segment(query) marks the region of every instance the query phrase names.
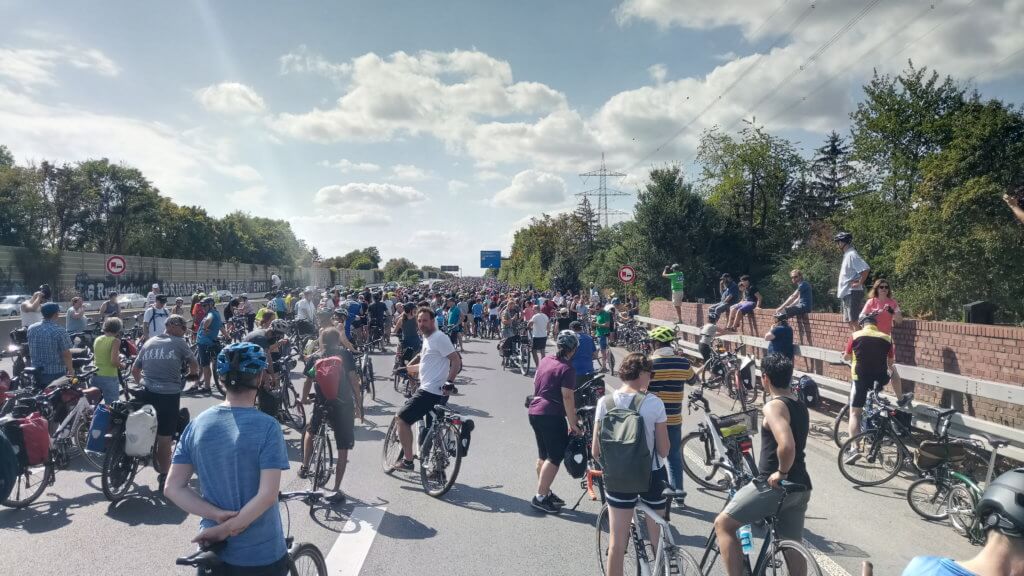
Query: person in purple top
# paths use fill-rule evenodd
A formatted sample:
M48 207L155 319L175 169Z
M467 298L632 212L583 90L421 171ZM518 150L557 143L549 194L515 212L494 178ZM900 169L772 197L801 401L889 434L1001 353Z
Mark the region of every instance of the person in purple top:
M528 410L530 424L534 431L538 449L537 470L538 480L537 491L530 505L546 513L558 513L565 503L550 490L564 456L570 433L577 434L581 433L576 421L574 396L576 384L576 374L571 361L579 346L579 339L574 332L567 330L559 333L556 340L556 354L542 359L535 372L535 391Z

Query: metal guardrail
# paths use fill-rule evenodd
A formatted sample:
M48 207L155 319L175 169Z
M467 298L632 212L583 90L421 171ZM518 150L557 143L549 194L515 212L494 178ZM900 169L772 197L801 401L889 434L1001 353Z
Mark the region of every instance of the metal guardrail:
M960 393L973 395L1016 405L1024 405L1024 387L1020 387L911 365L896 364L895 368L900 378ZM1011 445L1001 449L1000 454L1024 463L1024 430L1015 428L961 413L954 416L951 421L951 430L961 436L979 439L978 432L1010 440ZM833 401L844 403L848 401L851 382L821 375L794 370L794 376L808 375L818 384L821 395ZM833 363L841 363L843 355L840 351L808 346L793 345L796 356ZM920 428L931 429L937 407L914 401L914 424ZM760 337L738 334L724 334L716 337L721 340L754 348L766 349L769 343ZM678 332L694 335L700 335L700 328L637 315L636 320L644 324L673 327ZM679 345L693 355L699 357L698 345L685 340L679 340Z

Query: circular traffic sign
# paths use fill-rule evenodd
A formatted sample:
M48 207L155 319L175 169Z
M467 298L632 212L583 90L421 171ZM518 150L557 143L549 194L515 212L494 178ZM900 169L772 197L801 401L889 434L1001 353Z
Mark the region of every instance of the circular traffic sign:
M123 256L110 256L106 261L105 267L107 272L113 275L118 276L124 273L126 269L126 262Z
M619 268L618 274L618 278L623 282L629 284L633 283L635 281L636 275L635 269L631 266L625 265Z

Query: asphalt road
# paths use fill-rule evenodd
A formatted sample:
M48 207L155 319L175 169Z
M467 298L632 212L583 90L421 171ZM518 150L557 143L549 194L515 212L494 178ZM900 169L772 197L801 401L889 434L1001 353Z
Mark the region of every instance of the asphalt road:
M559 516L543 516L528 505L535 489L535 446L522 401L532 390L532 379L501 370L493 342L471 342L466 345L464 373L451 403L477 422L472 445L453 490L439 500L422 493L417 473L386 476L381 470L381 440L401 398L384 378L393 360L390 355L376 355L378 399L368 411L370 426L357 425L357 442L343 487L350 501L334 508L319 506L310 513L302 504L291 504L292 535L315 544L330 558L335 574L444 576L493 574L598 575L594 525L600 504L585 499L577 511L564 510ZM144 574L151 576L191 573L174 566L174 558L189 552L198 523L156 493L156 475L150 468L139 473L135 494L117 505L108 504L100 490L99 474L80 461L57 473L56 481L35 504L24 510L0 509L5 574ZM921 554L971 555L974 549L948 527L917 518L904 501L905 478L877 488L854 489L837 472L836 449L824 435L825 419L819 416L807 456L814 486L804 539L816 549L825 575L859 574L861 560L872 560L879 575L899 574L911 557ZM673 513L672 522L680 541L699 559L713 519L724 504L723 497L688 486L687 510ZM297 478L299 434L285 431L293 467L285 473L283 489L302 489L309 484ZM561 473L553 489L571 505L581 492L578 482ZM731 401L710 391L713 412L721 414L731 412ZM184 400L194 414L220 400L216 397ZM699 421L696 414L684 423L688 431Z

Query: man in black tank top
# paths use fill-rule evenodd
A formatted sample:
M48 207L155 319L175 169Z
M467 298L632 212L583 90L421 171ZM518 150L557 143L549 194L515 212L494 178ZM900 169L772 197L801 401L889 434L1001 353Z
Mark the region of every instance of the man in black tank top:
M762 478L752 481L738 491L715 520L715 528L727 575L737 576L743 573L742 552L736 532L741 526L759 521L776 512L784 495L779 482L786 481L801 485L807 490L788 494L777 516L778 522L776 526L780 538L801 542L805 516L812 486L805 464L805 449L809 426L809 415L806 407L798 401L790 387L793 369L792 360L778 353L770 353L762 361L762 384L772 398L763 407L764 418L761 431L761 451L758 468ZM790 575L806 574L806 567L801 568L802 558L787 554Z

